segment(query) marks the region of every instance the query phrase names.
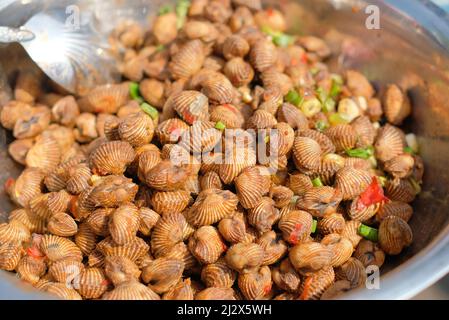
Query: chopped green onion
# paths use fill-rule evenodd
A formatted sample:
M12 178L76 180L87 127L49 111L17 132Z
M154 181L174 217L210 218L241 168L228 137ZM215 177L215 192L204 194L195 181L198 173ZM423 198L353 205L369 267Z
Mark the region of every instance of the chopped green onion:
M408 146L404 148L404 152L407 153L412 154L410 155L414 155L414 152L412 148Z
M221 131L225 130L226 126L223 122L219 121L215 124L215 128Z
M160 52L165 50L167 48L163 45L161 44L156 47L156 52Z
M361 224L358 230L359 235L370 241L377 242L378 240L378 230L374 228Z
M140 105L140 107L141 109L150 116L153 120L157 118L159 113L158 114L158 110L149 104L145 102Z
M326 112L336 111L335 110L336 103L334 99L328 95L324 88L320 87L319 86L316 90L317 95L323 107L323 111Z
M334 78L333 77L331 88L329 94L332 98L337 98L340 94L342 90L341 83L337 80Z
M180 29L184 26L188 12L190 5L190 1L188 0L178 0L177 4L176 5L175 10L177 17L177 28Z
M310 70L310 71L314 77L315 76L321 71L321 69L317 67L312 67Z
M270 137L268 134L266 137L265 135L264 141L266 144L270 142Z
M139 84L135 82L131 82L129 85L129 89L130 95L133 100L136 100L140 102L143 102L143 98L141 97L139 88Z
M159 9L158 14L160 16L164 15L173 11L173 7L170 5L168 4L163 6Z
M382 187L385 187L388 180L386 177L382 176L379 176L377 177Z
M317 220L314 219L312 223L312 232L310 233L315 233L317 228Z
M294 42L294 37L290 35L288 35L282 32L272 30L269 26L265 26L263 28L262 26L262 31L272 37L272 40L275 45L279 47L286 47L290 45Z
M357 158L368 159L374 154L374 150L372 146L365 148L358 148L347 150L345 151L348 156Z
M345 118L339 113L333 113L328 116L328 119L331 125L334 126L340 124L347 124L349 121Z
M285 95L285 100L290 103L298 107L299 106L301 105L304 99L303 98L298 92L294 90L290 90L286 96Z
M323 185L323 184L320 178L318 177L312 180L312 182L313 186L316 187L322 187Z
M312 117L321 111L322 107L321 102L316 98L310 98L312 99L305 100L301 105L301 110L304 114L305 116L309 118Z
M315 127L318 131L322 132L326 130L328 128L328 124L325 122L320 120L316 122Z
M421 193L422 189L420 183L416 181L413 177L410 177L409 180L413 187L415 191L415 194L417 194Z

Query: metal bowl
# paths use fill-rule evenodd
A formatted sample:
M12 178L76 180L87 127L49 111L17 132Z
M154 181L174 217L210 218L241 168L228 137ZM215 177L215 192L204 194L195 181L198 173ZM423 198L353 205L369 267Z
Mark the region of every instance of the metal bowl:
M274 1L269 0L264 2L281 7L286 13L293 32L319 35L328 40L335 54L331 64L336 71L349 67L358 69L365 73L380 91L388 83L395 82L407 87L414 106L413 115L404 127L417 134L426 170L422 194L413 202L415 213L410 223L414 233L414 244L398 257L389 257L381 270L380 289L361 289L346 294L343 299L409 299L437 281L449 271L449 173L445 166L449 163L449 18L445 12L426 0L391 0L387 1L331 0ZM46 297L23 284L9 274L0 272L0 298L31 299ZM141 0L137 1L107 1L114 9L114 13L121 12L120 16L138 13L143 23L149 23L143 17L162 1ZM11 140L9 134L0 130L0 184L11 176L17 176L21 169L7 156L7 145ZM16 47L0 47L0 64L8 75L13 75L17 65L29 64L24 53ZM369 16L365 11L368 5L376 5L380 11L380 29L367 29L366 21ZM5 220L12 206L2 190L0 196L0 221ZM55 1L27 1L35 5L20 11L21 19L37 8L36 3L61 2ZM0 69L0 102L8 96L7 87L1 80ZM93 10L104 1L86 0ZM0 10L0 21L4 21ZM15 11L10 8L9 15Z

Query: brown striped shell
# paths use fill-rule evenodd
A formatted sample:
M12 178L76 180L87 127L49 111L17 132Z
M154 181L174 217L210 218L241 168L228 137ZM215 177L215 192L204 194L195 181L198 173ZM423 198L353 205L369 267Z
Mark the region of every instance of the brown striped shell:
M22 249L20 245L16 243L2 242L0 244L0 269L8 271L12 271L16 268L20 261L22 257Z
M389 216L382 220L380 224L379 231L379 244L385 253L392 255L396 255L400 253L406 247L410 246L412 242L413 238L412 230L408 224L403 220L399 217L395 216Z
M177 191L166 191L154 192L150 199L150 203L153 209L158 213L162 215L170 213L178 213L183 211L188 205L192 200L188 191L179 190Z
M325 131L325 133L331 140L335 146L337 152L339 152L351 149L356 146L357 140L357 134L351 126L347 124L341 124L334 126Z
M351 122L351 126L357 136L357 140L356 147L364 148L373 145L376 137L377 132L370 120L367 116L360 116Z
M310 177L304 174L296 172L289 174L288 187L293 191L295 195L302 195L307 191L313 187L312 181Z
M164 257L169 258L175 259L183 261L184 265L184 271L187 273L195 273L195 274L199 272L198 267L199 269L199 265L197 260L192 254L189 250L187 245L183 242L180 242L173 247ZM195 231L193 230L190 232L192 233Z
M157 190L162 191L174 191L179 189L183 187L185 182L192 172L190 166L183 164L177 164L170 160L163 160L153 167L145 176L145 183L149 186Z
M251 148L245 147L241 148L237 147L226 148L223 160L224 162L219 165L219 174L222 181L226 184L230 184L245 168L253 166L256 164L257 159L255 151Z
M375 265L380 268L383 264L385 260L385 255L384 251L380 248L378 244L368 240L364 239L359 242L359 243L354 253L354 257L360 261L361 261L365 268L371 265Z
M105 237L109 235L109 225L108 227L109 219L110 214L115 210L112 208L99 208L94 211L87 217L85 221L96 235Z
M128 165L133 161L135 157L135 153L132 147L128 142L120 141L112 141L101 144L97 149L95 149L92 153L89 158L89 162L93 173L100 175L114 174L119 175L123 173Z
M255 73L251 65L241 58L240 57L236 57L229 60L225 65L223 71L226 76L235 87L241 87L249 84L254 78Z
M84 97L78 101L81 111L85 112L102 113L108 113L113 114L117 112L118 108L124 105L129 99L129 92L128 85L125 83L121 84L109 84L97 87L90 92Z
M296 162L296 164L299 170L303 169L308 170L317 170L320 164L321 155L322 151L320 146L314 139L304 137L296 136L293 147L293 156Z
M205 42L210 42L215 40L218 36L218 31L212 23L207 21L194 20L190 20L186 22L183 28L183 31L188 39L199 39Z
M282 240L280 236L273 231L268 231L259 237L256 242L258 244L264 249L264 259L262 265L272 265L279 261L287 252L287 244Z
M238 35L231 35L230 37L226 38L226 39L223 44L222 49L223 56L228 60L230 60L237 57L242 58L246 56L249 53L250 47L247 41L242 37Z
M353 246L351 241L344 237L338 234L328 234L321 240L321 244L326 245L332 252L331 266L336 267L343 265L351 257L354 250Z
M27 243L30 241L31 237L30 231L26 225L21 222L17 220L13 220L8 223L4 223L0 224L0 243L16 243L21 246L23 243Z
M125 257L129 259L134 262L143 256L149 251L149 247L147 243L141 238L137 237L132 241L124 245L119 245L114 242L111 237L108 237L103 240L97 243L96 249L100 252L106 257L115 256Z
M249 224L253 226L257 230L260 232L265 232L271 230L272 226L280 217L279 210L275 207L274 202L271 198L267 197L262 197L258 202L253 208L249 209L247 216Z
M75 236L75 242L76 244L84 255L87 256L95 249L97 242L97 238L95 233L90 227L87 223L84 222L80 224L78 228L78 232Z
M165 293L164 294L162 298L164 300L193 300L194 298L194 290L192 287L190 279L181 280L174 286Z
M300 275L296 271L287 257L277 267L273 267L271 272L273 281L276 285L276 286L285 291L294 293L298 291L301 281Z
M341 194L338 190L331 187L324 186L322 187L316 187L311 189L307 191L301 196L299 198L297 202L297 208L310 212L313 216L318 217L322 217L327 214L335 212L342 198Z
M45 286L43 291L44 291L61 299L66 300L82 300L82 297L78 294L76 290L70 287L67 287L67 284L63 283L49 283L49 284Z
M212 189L208 189L200 192L194 203L187 213L186 218L189 223L195 226L211 225L219 221L233 212L236 208L238 203L238 199L236 195L229 191L225 190Z
M233 289L231 288L221 288L211 287L200 291L195 294L195 300L236 300L235 297L235 293Z
M262 197L268 193L271 183L270 177L268 171L264 167L258 166L250 167L243 170L240 174L235 180L235 184L238 198L242 206L248 209L256 206Z
M353 199L362 193L368 186L371 182L371 174L366 171L349 167L341 168L336 174L335 181L335 187L341 194L343 200L348 200Z
M359 207L360 197L356 197L351 203L347 212L348 216L353 220L357 220L361 222L364 222L372 218L378 211L382 204L383 203L378 203L372 204L368 206L364 206Z
M66 191L62 190L58 192L53 192L40 195L35 198L29 203L29 207L32 213L43 219L48 219L55 214L61 212L66 212L69 206L71 199L71 197Z
M272 128L277 124L277 120L276 119L272 114L267 111L258 109L254 112L252 116L248 119L246 123L246 127L249 129L265 129Z
M136 281L130 281L119 284L111 291L106 292L102 297L103 300L160 300L160 297L152 290L148 287Z
M165 255L178 243L184 240L185 236L185 232L188 226L184 216L180 213L169 213L161 217L153 229L151 237L151 249L156 258Z
M144 207L143 207L139 209L139 217L140 215L139 227L138 231L143 235L148 237L151 233L152 228L155 226L160 217L160 215L156 212L148 208Z
M357 247L357 246L363 238L357 233L361 224L361 222L356 220L351 220L346 222L342 232L341 233L342 236L345 237L351 241L353 245L353 247Z
M29 255L25 255L20 261L17 266L15 270L17 274L20 279L32 284L36 284L40 279L46 272L47 268L45 260L39 257L34 257Z
M202 91L209 99L210 103L219 104L223 104L232 103L236 95L236 91L229 79L221 73L215 72L211 72L201 81Z
M236 272L230 268L222 258L215 262L216 263L209 264L203 267L201 273L201 279L207 287L213 287L230 288L233 286L237 276Z
M380 222L389 216L396 216L402 219L407 222L410 220L413 214L413 207L407 203L402 202L398 201L389 201L391 202L384 203L380 208L376 215L376 219L379 223Z
M23 165L27 164L26 163L26 155L31 148L34 144L34 139L30 138L31 139L22 139L13 141L8 147L8 152L11 157L17 162Z
M173 78L175 79L188 78L193 75L200 70L204 62L205 58L205 54L203 45L201 40L196 39L188 42L183 46L180 49L172 58L169 64L169 69Z
M390 200L395 201L399 201L408 203L412 202L415 198L417 194L417 190L414 188L412 183L407 179L400 179L396 178L391 180L388 180L385 187L385 191L386 195Z
M83 298L90 299L95 299L100 298L103 294L107 290L109 281L106 278L104 273L102 269L96 268L86 268L80 275L78 282L79 287L77 290Z
M345 220L342 214L336 212L325 215L322 219L320 219L317 224L317 229L321 234L325 235L333 233L340 234L342 233L345 227Z
M174 94L167 99L166 105L171 105L172 107L177 113L187 124L192 125L196 120L205 121L209 120L209 116L208 107L209 103L208 101L208 97L200 92L191 90L186 90Z
M410 176L413 172L415 164L415 160L413 156L407 153L406 153L392 158L384 163L384 170L389 173L396 178L406 178Z
M127 178L123 176L117 176L112 175L103 177L94 182L94 186L93 190L89 193L89 201L96 207L116 207L121 205L125 203L133 201L136 194L138 190L138 186L132 182L132 180ZM97 179L99 177L92 177L93 179Z
M188 245L190 251L195 257L198 261L204 264L207 264L216 262L222 253L226 251L226 246L223 241L218 231L215 227L209 226L203 226L196 230L194 234L190 237Z
M82 261L82 255L81 251L77 245L69 239L53 235L47 235L42 235L42 239L39 247L40 249L50 261L55 262L64 259L72 259L78 261Z
M140 216L138 208L132 204L124 204L119 207L113 212L109 216L109 222L108 222L110 234L115 243L119 245L124 245L134 240L140 225Z
M149 283L148 287L155 292L159 294L165 293L178 283L182 276L184 268L184 263L180 260L165 258L158 258L145 267L142 271L142 279L145 283Z
M237 128L241 128L244 123L244 119L243 115L238 108L230 104L221 105L215 106L212 110L210 114L210 120L216 123L220 122L224 124L226 128L232 129Z
M227 265L240 273L250 272L255 270L262 265L264 257L264 252L263 248L259 245L254 243L239 243L230 247L226 253L225 258Z
M403 132L399 129L387 123L385 126L379 129L377 137L374 145L375 149L375 154L377 159L383 162L390 160L395 157L402 154L405 146L405 137Z
M319 299L326 289L328 289L334 282L335 276L333 267L326 267L313 273L305 278L301 284L299 300L314 300Z
M288 123L293 129L297 129L301 132L308 129L309 125L308 120L301 110L300 110L293 105L288 103L283 103L278 109L277 113L277 117L278 121Z
M163 144L174 143L178 142L183 132L189 129L189 126L185 122L180 119L174 118L162 122L158 126L155 132L159 140Z
M125 257L121 256L110 256L105 258L105 263L104 270L107 277L115 286L134 280L139 280L141 272L136 264L131 260Z
M294 195L293 191L286 187L281 185L274 185L270 187L269 195L273 200L275 204L276 207L280 209L286 206L290 203L292 198Z
M46 232L47 222L43 219L34 214L28 209L17 209L12 211L11 211L8 218L10 222L16 220L22 223L28 228L30 233L36 233L41 234Z
M312 225L313 221L312 216L308 212L297 210L293 210L283 214L278 224L278 227L282 233L284 240L289 243L295 245L301 242L306 240L312 231Z
M289 253L289 257L292 264L299 273L305 274L316 271L331 265L333 256L333 251L325 245L321 244L317 242L305 242L297 245L292 248Z
M396 125L401 125L404 119L408 117L411 113L411 104L409 99L407 95L398 85L392 84L387 87L383 99L383 104L385 115L389 123Z
M336 268L335 269L336 280L346 280L350 282L352 288L360 287L365 284L366 280L366 271L365 267L362 262L355 258L350 257L343 265Z
M10 179L5 182L5 188L11 199L15 203L23 207L28 206L29 202L37 196L41 194L43 185L43 181L45 174L43 171L37 168L26 168L20 175L16 180Z
M263 298L270 293L272 285L271 274L269 267L265 266L259 269L259 270L247 273L240 274L238 278L238 286L244 296L248 300L258 300Z
M250 55L250 61L253 66L257 71L262 72L268 69L273 66L276 62L278 57L277 50L273 43L264 39L260 39L254 43L251 47Z
M48 271L50 276L57 282L64 283L73 284L74 281L78 281L78 278L84 269L85 268L83 263L79 261L70 258L66 258L68 259L63 259L55 262L51 264Z
M334 144L332 140L326 135L316 130L309 129L305 129L300 131L300 135L304 137L310 138L316 141L320 146L322 150L323 154L335 153L336 149Z
M337 281L328 287L323 293L320 298L320 300L332 300L347 292L352 289L351 288L351 283L347 280L337 280Z
M143 112L139 112L130 115L123 119L118 126L118 133L122 141L128 142L134 147L141 146L150 143L153 137L154 131L154 126L153 121L150 116Z
M235 214L230 217L225 218L220 221L218 225L218 229L223 238L227 241L233 243L238 243L243 241L246 235L246 228L245 221L243 215Z
M375 93L374 89L367 78L361 73L357 71L353 70L348 70L345 75L346 81L346 85L353 96L362 96L368 99L372 97Z
M25 162L28 167L40 168L45 172L49 172L53 170L59 164L61 157L61 151L57 141L50 136L44 136L46 137L41 137L36 140L35 144L31 147L26 156Z
M65 237L69 237L74 235L78 232L78 227L74 219L69 215L63 212L59 212L52 215L53 216L49 219L47 227L49 232L55 235Z
M223 186L219 176L218 173L217 173L213 171L209 171L199 178L200 186L201 190L214 189L222 189Z

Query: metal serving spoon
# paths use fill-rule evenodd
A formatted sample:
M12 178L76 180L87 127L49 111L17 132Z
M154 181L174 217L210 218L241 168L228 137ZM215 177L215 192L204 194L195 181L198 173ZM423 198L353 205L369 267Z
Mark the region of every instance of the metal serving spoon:
M43 71L51 79L69 92L83 95L96 85L117 82L120 77L114 60L107 50L106 37L92 28L92 23L87 22L79 23L68 23L68 16L65 9L59 8L35 14L21 28L0 27L0 43L6 43L17 42L21 44L31 58Z

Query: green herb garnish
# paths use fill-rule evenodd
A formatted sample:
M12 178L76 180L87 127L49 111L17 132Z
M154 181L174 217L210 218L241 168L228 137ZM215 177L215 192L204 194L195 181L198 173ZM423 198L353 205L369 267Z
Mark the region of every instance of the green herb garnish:
M294 42L294 37L290 35L288 35L282 32L272 30L272 29L267 26L262 27L262 31L272 37L272 40L275 45L279 47L286 47L290 45Z
M374 149L371 145L370 147L364 148L358 148L347 150L345 151L348 156L357 158L368 159L374 154Z
M376 229L363 224L361 224L358 230L359 235L370 241L377 242L378 240L378 230Z
M290 90L286 96L285 95L285 100L290 103L298 107L299 106L301 105L304 100L304 99L298 92L294 90Z
M177 4L176 5L175 10L177 18L177 28L180 29L184 26L190 5L191 4L189 0L178 0Z
M404 152L410 154L410 155L414 155L415 153L411 147L408 146L404 148Z
M138 100L136 101L142 102L145 100L141 97L139 88L139 84L135 82L131 82L129 85L129 87L130 97L134 100Z
M325 122L320 120L315 123L315 127L318 131L322 132L326 130L328 128L328 124Z
M159 114L158 110L156 108L145 102L140 105L140 107L141 109L150 116L153 120L157 118Z
M323 185L323 184L320 178L318 177L312 180L312 182L313 186L316 187L322 187Z
M215 124L215 128L221 131L225 130L226 129L226 125L223 122L219 121Z
M168 4L163 6L159 9L158 14L160 16L164 15L173 11L173 6Z
M314 219L312 223L312 232L310 233L315 233L317 228L317 220Z

